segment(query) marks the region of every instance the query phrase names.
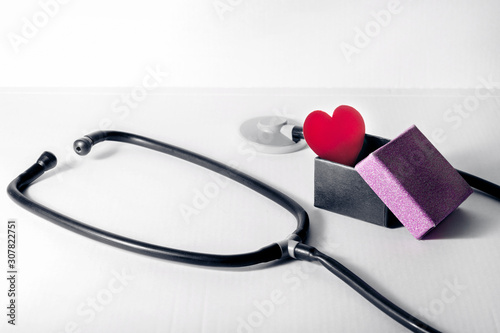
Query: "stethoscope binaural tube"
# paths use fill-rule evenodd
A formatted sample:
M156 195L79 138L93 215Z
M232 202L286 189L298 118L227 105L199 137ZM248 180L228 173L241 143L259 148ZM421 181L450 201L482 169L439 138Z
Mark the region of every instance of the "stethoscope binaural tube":
M10 183L7 190L13 200L26 209L56 224L69 230L98 241L133 252L153 257L202 266L233 267L243 267L287 258L291 258L319 263L350 286L366 299L392 318L412 332L427 333L434 333L439 332L398 307L376 291L352 272L335 260L312 247L303 243L306 239L310 220L305 210L291 198L258 180L230 167L203 156L178 147L138 135L115 131L98 131L74 142L74 150L80 155L85 155L89 153L93 145L103 141L115 141L133 144L171 155L201 166L225 176L265 196L290 212L297 219L297 228L283 241L271 244L253 252L233 255L219 255L185 251L156 245L139 241L96 228L55 211L32 200L23 193L33 182L47 171L55 167L57 163L56 157L51 152L44 152L36 163ZM472 180L481 181L477 177ZM493 187L497 185L490 183Z
M229 255L207 254L180 250L156 245L139 241L96 228L59 213L28 198L23 192L35 180L49 170L55 167L57 163L56 157L51 152L44 152L35 164L11 182L7 190L12 199L26 209L64 228L101 242L144 255L191 264L207 266L234 267L248 266L280 259L289 255L283 249L283 242L271 244L253 252ZM168 154L185 160L201 166L223 175L263 195L289 211L297 219L297 227L288 238L302 240L306 239L309 223L308 215L302 207L293 200L284 194L256 179L228 166L203 156L178 147L138 135L115 131L98 131L74 142L74 151L80 155L85 155L89 153L93 145L103 141L115 141L133 144Z

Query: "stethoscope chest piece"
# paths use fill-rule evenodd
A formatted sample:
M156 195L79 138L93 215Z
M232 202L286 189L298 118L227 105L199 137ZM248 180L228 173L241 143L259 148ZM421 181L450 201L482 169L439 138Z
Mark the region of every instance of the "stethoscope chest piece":
M303 140L294 140L292 136L292 132L294 128L301 126L299 122L288 118L276 116L263 117L253 118L246 121L240 126L240 134L259 152L274 154L281 154L294 152L305 148L308 144Z

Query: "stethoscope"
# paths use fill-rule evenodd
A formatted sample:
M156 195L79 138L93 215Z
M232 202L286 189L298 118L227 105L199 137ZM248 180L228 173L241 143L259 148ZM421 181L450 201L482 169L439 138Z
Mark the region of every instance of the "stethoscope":
M157 245L132 239L97 228L67 216L34 201L23 193L39 177L57 165L57 159L51 152L44 152L34 164L10 183L7 190L12 199L22 207L64 228L95 240L129 251L153 257L196 265L219 267L239 267L250 266L277 260L284 260L290 258L312 262L318 262L351 287L366 299L397 322L413 332L440 332L398 307L337 261L305 243L309 226L308 215L302 206L289 197L266 184L236 169L191 151L139 135L116 131L97 131L75 141L73 150L79 155L87 155L95 144L105 141L116 141L144 147L177 157L208 169L225 176L259 193L285 209L295 217L298 226L289 236L282 240L252 252L229 255L221 255L186 251ZM295 123L279 117L269 117L265 119L257 118L243 124L241 130L243 137L250 133L254 143L263 147L267 145L271 152L289 152L301 149L305 146L301 127ZM500 199L500 187L477 177L463 173L470 185L499 199Z

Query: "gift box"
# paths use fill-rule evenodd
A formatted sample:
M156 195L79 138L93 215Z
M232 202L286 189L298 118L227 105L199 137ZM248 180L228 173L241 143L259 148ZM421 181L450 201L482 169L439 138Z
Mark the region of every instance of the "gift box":
M394 217L402 223L416 239L420 239L442 221L473 193L472 189L451 165L419 130L414 125L391 141L366 134L363 149L354 168L320 159L315 159L315 206L334 212L383 226L395 226Z
M317 157L315 160L314 183L314 206L323 209L385 227L393 227L400 224L393 214L353 167L329 161ZM359 161L365 158L371 153L389 142L389 140L372 135L366 134L362 150L357 159Z

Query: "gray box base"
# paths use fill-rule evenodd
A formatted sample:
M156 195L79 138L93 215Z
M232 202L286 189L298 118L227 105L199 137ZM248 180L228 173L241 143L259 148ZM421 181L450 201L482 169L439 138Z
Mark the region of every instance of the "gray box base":
M357 172L353 167L347 166L322 159L318 157L315 160L314 187L314 206L320 208L343 215L351 217L378 225L391 228L402 225L387 207ZM372 152L389 142L389 140L366 134L364 144L357 162L363 159Z

